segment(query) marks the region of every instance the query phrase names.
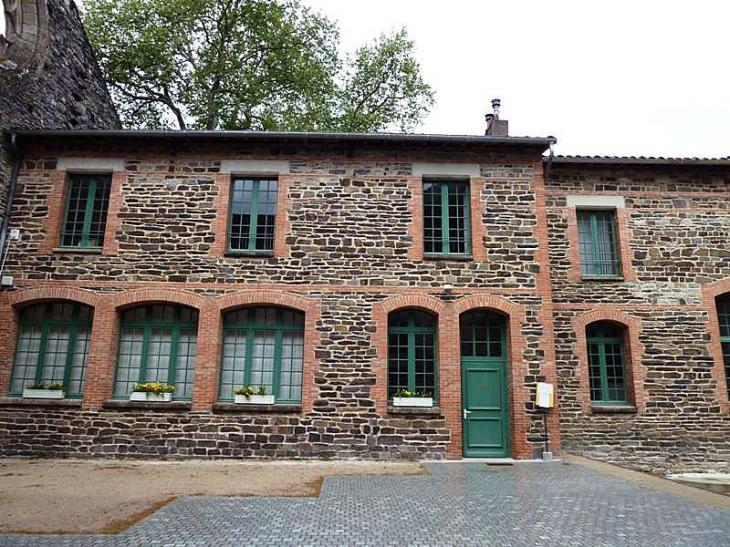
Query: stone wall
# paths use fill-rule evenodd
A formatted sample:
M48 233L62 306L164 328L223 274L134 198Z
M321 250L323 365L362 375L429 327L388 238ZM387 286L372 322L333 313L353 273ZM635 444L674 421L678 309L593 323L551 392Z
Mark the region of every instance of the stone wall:
M42 129L59 128L82 129L103 128L108 129L121 127L118 118L82 25L77 8L72 0L20 0L12 3L4 0L3 5L12 11L15 29L8 20L7 42L0 46L0 133L14 129ZM5 137L0 139L0 223L4 214L12 160Z
M730 466L730 422L714 305L714 297L728 290L722 288L730 274L730 168L724 167L599 166L555 164L547 185L548 218L555 321L555 342L563 449L641 469L697 469L711 467L726 469ZM636 342L629 348L632 371L641 376L635 396L636 412L625 414L592 412L582 401L586 398L585 363L579 357L582 332L576 332L576 319L591 312L598 318L609 319L614 311L635 320ZM625 198L626 210L619 238L628 253L635 280L587 281L571 278L575 238L571 238L566 195L617 195Z
M23 235L8 260L7 273L16 277L16 289L1 294L0 333L6 345L0 355L0 390L6 394L14 344L17 306L53 297L80 300L96 307L86 390L81 410L53 411L47 419L36 413L27 424L65 430L78 415L80 437L55 435L48 451L24 433L21 441L0 444L7 453L72 455L84 452L123 454L128 443L113 442L129 424L142 429L134 443L137 453L170 455L318 457L322 455L392 458L461 457L461 394L457 314L475 308L489 308L507 315L510 333L510 403L513 455L528 458L541 447L542 419L532 404L537 381L554 381L548 268L542 263L547 252L541 208L542 164L539 150L499 149L492 152L445 148L394 150L386 148L350 149L237 145L85 142L68 139L28 147L11 218ZM305 347L311 349L311 383L304 386L302 406L290 415L249 415L216 412L217 376L220 358L220 313L233 303L273 303L305 310L312 329L305 328ZM147 414L107 407L112 395L119 307L147 301L175 301L201 309L192 411ZM414 230L413 187L422 180L411 173L413 161L479 162L479 176L472 177L474 224L482 223L482 259L432 260L410 253L421 234ZM439 409L407 417L386 405L383 338L388 322L377 310L390 303L430 310L439 316ZM283 249L270 257L230 256L215 251L224 236L227 195L231 174L220 172L223 159L248 159L289 162L279 216L285 217ZM58 158L123 158L124 171L114 173L105 247L95 255L57 249L66 174ZM163 443L142 424L151 417L171 425ZM11 424L26 412L11 400L1 403ZM264 429L243 431L268 437L247 437L233 446L227 438L255 425ZM94 420L118 423L103 434L95 430ZM558 449L557 415L550 418L551 433ZM177 444L177 424L190 434Z

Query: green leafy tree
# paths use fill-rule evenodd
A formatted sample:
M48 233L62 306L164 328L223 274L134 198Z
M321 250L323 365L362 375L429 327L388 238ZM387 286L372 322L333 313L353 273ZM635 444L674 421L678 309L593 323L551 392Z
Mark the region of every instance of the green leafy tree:
M302 6L295 0L87 0L84 24L122 119L127 126L144 128L375 131L390 129L409 131L417 126L433 104L433 91L423 79L414 56L414 47L405 30L382 36L350 55L340 57L338 28L324 16Z

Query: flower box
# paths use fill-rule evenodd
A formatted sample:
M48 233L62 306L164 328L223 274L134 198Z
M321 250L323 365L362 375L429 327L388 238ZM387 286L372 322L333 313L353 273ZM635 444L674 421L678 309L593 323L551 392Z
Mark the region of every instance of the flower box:
M266 405L271 405L275 404L275 395L251 395L248 399L245 395L241 395L235 394L235 403L238 404Z
M393 406L398 407L433 407L433 397L393 397Z
M139 392L133 391L130 396L130 401L157 402L170 402L172 399L172 393L161 393L143 392Z
M24 398L47 399L64 399L64 390L37 389L24 389L22 396Z

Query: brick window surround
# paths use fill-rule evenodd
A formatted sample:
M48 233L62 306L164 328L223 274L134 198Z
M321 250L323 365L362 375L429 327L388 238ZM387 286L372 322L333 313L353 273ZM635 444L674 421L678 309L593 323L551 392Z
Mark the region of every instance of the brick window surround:
M101 170L89 171L78 171L79 174L98 174L111 175L111 183L104 236L104 244L100 251L75 248L60 248L60 241L70 174L71 175L77 172L60 169L50 172L49 181L51 187L48 192L47 203L48 212L43 221L43 231L44 237L39 244L39 252L45 254L53 251L70 253L79 252L99 252L103 255L111 255L116 254L118 247L116 236L121 224L118 214L119 209L123 201L122 186L126 178L126 172Z
M564 209L567 222L568 255L570 266L568 274L569 282L579 282L584 279L581 268L577 210L598 209L615 211L616 217L617 241L621 272L620 278L628 282L636 282L636 275L632 263L632 253L630 247L632 233L628 225L629 211L624 207L601 208L597 207L579 207L571 206ZM601 280L601 277L589 279Z
M598 322L607 322L616 324L624 329L624 346L626 381L629 402L640 413L646 409L646 394L644 390L645 372L642 362L644 347L639 338L642 328L641 319L608 307L599 307L574 317L571 321L575 337L573 351L578 360L576 374L579 384L579 390L577 397L581 403L585 414L594 414L590 394L589 366L586 329L588 325Z
M289 213L291 206L290 190L292 179L291 175L257 175L253 173L247 173L246 176L256 177L277 178L277 204L274 235L274 245L272 254L251 254L255 256L283 258L289 257L289 247L286 242L287 235L292 231L289 220ZM215 185L219 189L213 205L217 217L212 221L212 229L215 239L211 247L211 255L219 257L228 255L228 232L232 182L239 174L221 173L215 176ZM247 252L236 252L234 256L246 256Z
M425 310L437 316L439 405L452 437L447 449L447 459L458 459L462 457L462 414L459 318L461 314L478 309L495 311L507 317L508 324L507 330L509 361L508 383L511 433L511 448L513 457L524 458L532 456L531 447L527 439L531 424L525 405L533 395L524 382L528 371L522 357L526 348L526 341L522 331L526 313L523 307L496 295L476 295L460 299L453 303L446 303L432 296L421 294L407 294L390 297L374 305L371 313L377 329L372 337L376 352L373 368L376 383L373 389L377 413L383 415L387 414L388 316L392 312L410 308ZM551 437L557 439L558 435L551 423Z
M485 212L485 203L482 197L482 192L486 183L486 177L468 177L469 184L471 245L471 255L454 255L459 259L470 258L475 261L486 261L487 255L484 240L486 236L486 228L482 218ZM411 194L409 202L409 209L412 219L408 229L412 244L408 252L408 259L414 261L422 261L426 258L424 254L424 220L423 177L408 177L408 184ZM439 180L439 176L427 177L435 181ZM447 177L442 179L447 181L456 179Z
M701 286L703 306L708 314L707 326L709 337L708 349L714 361L712 376L716 383L717 399L720 405L721 412L726 413L730 412L730 404L720 337L720 331L717 307L717 297L730 296L730 277L721 280Z
M314 350L319 345L319 334L315 327L321 315L319 300L284 292L264 291L244 291L208 298L187 291L168 289L136 289L108 295L101 295L90 291L60 287L43 287L8 293L8 305L0 307L0 341L7 349L0 364L0 393L8 393L19 322L19 309L27 305L51 301L69 301L88 305L94 309L94 313L82 405L86 408L100 408L105 401L112 398L117 360L121 310L145 304L159 303L184 305L199 311L198 339L192 400L192 409L208 411L217 399L223 323L222 314L237 308L252 306L281 306L305 313L303 374L302 383L302 412L311 412L314 398L314 378L319 366Z

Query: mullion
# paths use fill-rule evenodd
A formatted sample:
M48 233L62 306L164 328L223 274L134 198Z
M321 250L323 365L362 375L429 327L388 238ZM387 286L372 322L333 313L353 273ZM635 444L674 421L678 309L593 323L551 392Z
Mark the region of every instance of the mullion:
M68 349L66 359L63 381L63 385L68 389L70 386L70 379L75 353L76 337L78 328L77 325L71 325L69 335Z
M36 372L35 379L37 382L41 381L43 377L43 373L45 366L45 357L49 327L45 325L42 330L41 341L39 348L38 360L36 364ZM49 312L50 304L48 304L47 312Z
M282 349L283 337L282 330L277 328L275 336L274 361L272 383L272 395L277 396L279 395L279 389L281 370ZM277 322L280 326L283 321L281 309L277 309Z
M442 241L442 252L445 254L451 254L450 244L449 221L450 216L449 213L449 186L445 183L440 183L441 205L441 219Z
M248 251L256 251L257 231L258 210L259 186L260 180L252 180L251 209L249 223L249 230Z
M413 332L414 320L413 316L410 315L408 325L410 326L407 339L408 349L407 359L408 365L408 390L414 393L416 389L415 374L416 376L415 367L415 333Z
M81 247L89 247L89 235L91 224L97 184L97 178L90 178L86 204L84 214L84 222L82 232Z

